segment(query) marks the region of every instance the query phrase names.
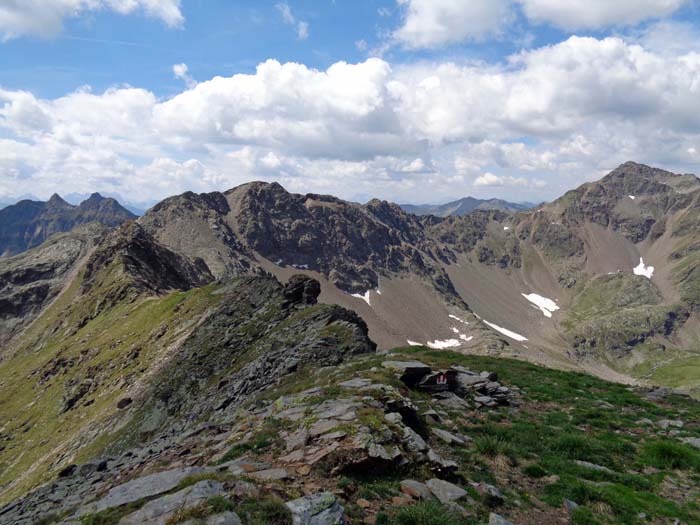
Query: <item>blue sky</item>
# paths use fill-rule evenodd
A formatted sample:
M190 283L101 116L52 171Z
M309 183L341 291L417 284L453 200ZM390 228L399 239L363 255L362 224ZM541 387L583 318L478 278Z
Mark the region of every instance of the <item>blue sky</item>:
M286 2L216 0L6 0L0 3L0 201L28 193L40 196L97 191L120 194L127 201L146 204L177 192L222 190L251 179L278 180L290 190L324 192L362 201L373 196L407 202L437 202L468 195L533 201L552 198L581 183L595 179L625 160L637 160L680 171L700 171L700 132L700 11L695 0L575 0L565 3L555 0L293 0Z

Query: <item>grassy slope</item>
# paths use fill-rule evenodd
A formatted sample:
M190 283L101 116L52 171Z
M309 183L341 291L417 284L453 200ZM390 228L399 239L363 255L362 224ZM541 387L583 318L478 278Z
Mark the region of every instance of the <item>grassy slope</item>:
M184 292L175 292L162 297L143 297L133 293L121 294L123 300L99 313L100 302L120 291L128 291L128 279L117 266L107 269L96 287L83 294L80 289L81 277L77 278L66 292L41 316L12 348L13 356L0 364L0 384L3 394L0 404L0 433L5 439L0 450L0 500L6 501L52 476L68 462L87 458L108 442L107 434L114 430L112 416L117 412L116 403L139 375L164 353L176 340L188 331L207 308L219 300L210 287ZM96 381L96 387L79 400L75 408L62 413L63 399L70 381L80 382L87 380ZM101 429L101 436L91 436L86 429ZM42 381L42 375L52 368L56 374ZM65 327L83 326L78 330Z
M475 370L496 371L502 384L519 386L523 392L521 408L465 412L447 411L458 430L474 439L469 448L449 447L441 452L459 462L460 469L450 480L468 489L477 502L468 518L455 517L445 508L395 510L389 499L400 494L399 481L406 478L425 479L434 475L417 464L400 473L387 473L384 477L336 479L332 481L346 494L348 512L360 522L363 511L355 502L362 497L385 509L381 522L393 525L412 523L416 525L439 523L461 524L482 523L492 509L511 517L515 523L535 523L534 519L562 519L564 499L570 499L581 506L573 515L573 524L635 524L663 522L677 517L685 523L700 523L700 452L683 443L655 424L661 419L680 419L686 422L680 436L700 437L700 403L676 395L660 402L651 402L625 386L607 382L588 375L548 369L518 361L415 348L394 349L393 354L360 359L334 373L315 379L312 374L287 379L277 390L265 393L263 397L270 400L317 385L326 386L320 400L348 394L334 385L351 377L363 377L402 388L401 383L380 364L386 359L418 359L434 367L445 367L457 363ZM469 489L470 480L495 484L507 497L501 507ZM422 393L401 388L422 411L430 398ZM598 471L576 464L577 459L608 468L611 472ZM260 453L275 440L266 440Z

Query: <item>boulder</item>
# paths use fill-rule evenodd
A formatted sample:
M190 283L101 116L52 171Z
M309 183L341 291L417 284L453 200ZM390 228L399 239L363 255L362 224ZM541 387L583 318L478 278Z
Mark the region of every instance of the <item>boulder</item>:
M407 449L413 452L422 452L427 451L428 447L425 441L419 434L409 427L404 427L403 432L403 441Z
M427 455L433 469L438 472L452 472L458 469L459 465L455 462L451 460L444 458L436 453L433 449L429 449Z
M311 305L316 304L318 297L321 292L321 288L320 284L317 280L302 274L298 274L292 276L284 288L283 294L287 301L286 305Z
M441 503L446 504L460 499L466 496L467 492L465 490L458 486L446 481L434 478L425 483L432 493Z
M431 373L431 368L427 365L418 361L383 361L382 366L398 373L403 382L410 387L416 387L422 378Z
M400 484L401 491L411 497L415 499L419 499L428 500L432 498L432 494L430 490L426 484L413 480L403 480Z
M457 389L458 385L457 379L459 374L453 370L446 370L427 374L421 379L418 385L418 389L430 392L442 392Z
M286 503L286 504L292 515L293 525L340 525L344 523L344 510L332 493L328 492L322 492L303 497Z

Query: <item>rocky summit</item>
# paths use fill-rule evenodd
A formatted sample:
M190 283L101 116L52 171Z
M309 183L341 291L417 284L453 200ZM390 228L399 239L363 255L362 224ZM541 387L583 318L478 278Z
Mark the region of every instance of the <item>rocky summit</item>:
M532 209L479 208L465 214L415 215L390 202L352 203L327 195L289 193L277 183L252 182L220 193L173 195L136 220L97 194L75 208L55 197L45 204L25 202L1 211L0 315L0 524L171 524L376 525L700 523L700 425L698 336L700 180L629 162L604 177Z

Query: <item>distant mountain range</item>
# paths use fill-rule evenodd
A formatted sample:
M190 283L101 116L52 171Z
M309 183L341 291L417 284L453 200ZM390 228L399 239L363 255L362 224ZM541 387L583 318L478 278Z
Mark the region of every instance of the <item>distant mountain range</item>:
M137 216L143 215L149 207L156 202L150 202L137 203L125 201L121 196L115 193L100 193L100 195L106 198L111 198L117 201L126 209ZM0 198L0 210L18 203L25 200L36 201L41 201L40 198L31 194L26 194L13 198ZM72 192L61 197L68 203L76 206L90 198L91 194L78 193Z
M136 218L135 214L126 209L115 199L102 197L99 193L95 193L75 207L55 193L47 202L28 200L23 200L0 210L0 256L14 255L39 245L55 234L69 231L80 225L95 222L112 227Z
M404 204L400 205L403 210L418 216L431 215L439 217L458 216L462 216L470 213L476 210L482 210L493 211L493 210L514 212L526 210L535 206L535 204L529 203L514 203L499 199L479 199L471 197L466 197L461 199L443 204L432 205L430 204L422 204L418 205Z
M700 453L700 409L687 390L700 388L700 179L628 162L601 178L527 212L476 209L462 216L418 216L377 198L363 205L326 195L290 193L277 183L251 182L226 191L170 196L136 220L117 201L95 194L76 207L55 195L47 202L24 201L0 212L0 234L6 254L49 240L14 257L0 257L0 524L87 523L157 524L204 518L209 523L343 523L339 499L353 505L352 513L411 506L393 494L461 494L477 517L507 511L515 523L669 523L681 516L684 523L700 523L696 476ZM392 489L369 493L372 502L354 505L368 471ZM328 494L271 508L271 498L295 498L327 486ZM595 520L568 520L563 501L569 495L572 502ZM207 513L229 508L245 517L214 521ZM532 519L533 493L542 512ZM638 389L634 382L671 388ZM438 516L432 523L463 523ZM427 523L409 519L383 523ZM616 385L580 373L630 385ZM305 518L290 517L300 507ZM307 517L322 511L324 520Z

